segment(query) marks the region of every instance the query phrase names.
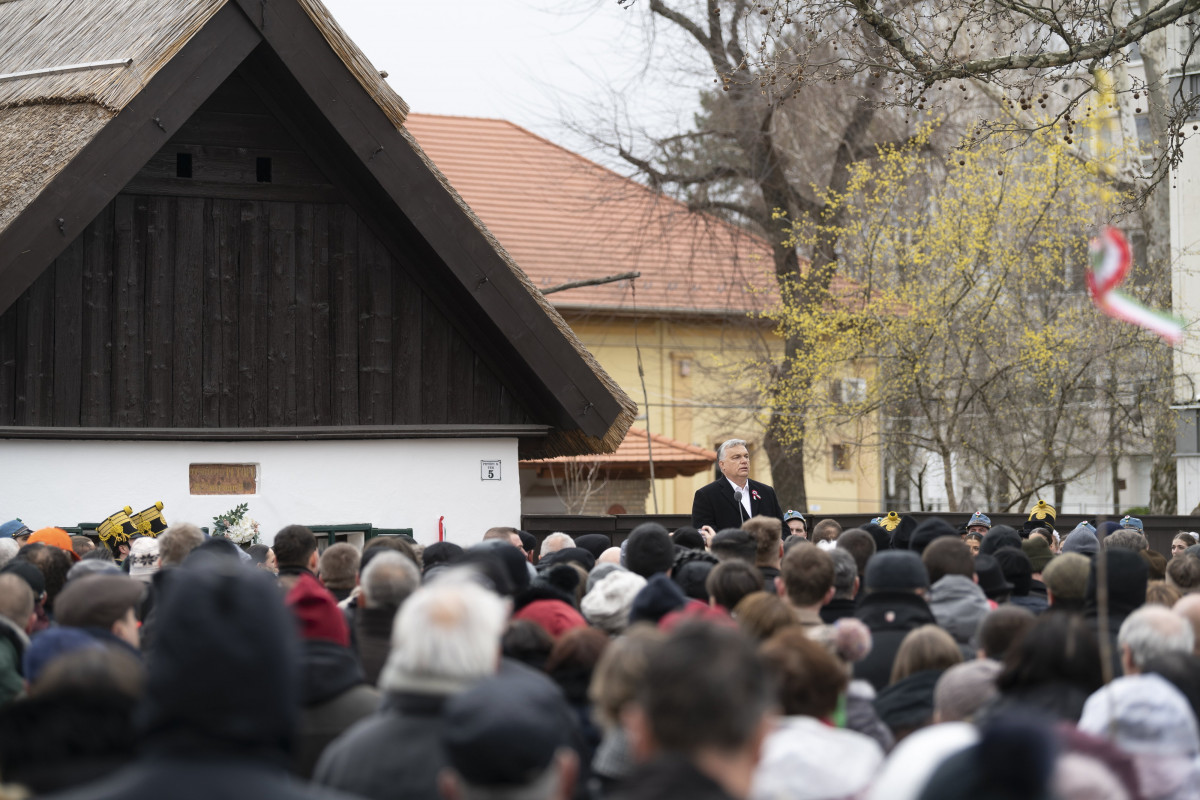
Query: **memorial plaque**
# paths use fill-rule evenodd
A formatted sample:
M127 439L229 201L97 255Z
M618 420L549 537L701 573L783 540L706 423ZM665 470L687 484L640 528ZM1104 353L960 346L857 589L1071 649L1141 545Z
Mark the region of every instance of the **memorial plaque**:
M189 479L190 495L248 495L255 494L257 489L257 464L190 464Z

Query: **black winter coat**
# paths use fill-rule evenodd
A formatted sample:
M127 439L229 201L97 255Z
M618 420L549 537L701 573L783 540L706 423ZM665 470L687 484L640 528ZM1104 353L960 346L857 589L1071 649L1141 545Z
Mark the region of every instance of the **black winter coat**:
M689 760L677 755L665 755L639 767L623 782L619 784L611 796L616 800L733 800L730 794L712 779L698 770Z
M261 761L225 756L216 762L201 758L145 758L105 780L71 793L55 796L56 800L185 800L213 800L217 798L251 798L255 800L355 800L351 796L308 785L291 776L281 767L273 767Z
M302 669L301 674L302 706L292 763L292 772L305 779L309 778L323 750L336 738L355 723L375 712L380 704L380 696L377 690L367 685L355 654L347 647L329 641L311 640L302 642Z
M878 693L888 685L895 656L905 635L916 628L926 624L936 624L936 620L924 599L912 592L896 591L870 592L861 599L856 616L870 629L872 636L872 649L866 658L854 665L854 677L869 681Z
M276 583L264 574L214 558L175 570L155 603L159 627L147 660L148 672L143 699L133 712L137 742L125 741L128 746L140 745L141 752L136 761L107 778L62 796L71 800L211 800L215 798L250 798L261 800L349 800L345 795L308 786L286 773L288 748L295 724L299 698L298 651L294 621L283 606Z
M386 694L380 711L354 725L325 749L313 773L313 782L373 800L400 798L407 800L438 800L437 775L448 763L441 742L444 706L449 694L397 693Z

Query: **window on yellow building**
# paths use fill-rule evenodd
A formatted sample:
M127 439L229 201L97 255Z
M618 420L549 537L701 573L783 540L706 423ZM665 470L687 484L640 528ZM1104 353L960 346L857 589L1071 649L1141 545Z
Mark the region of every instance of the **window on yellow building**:
M841 405L860 403L864 402L866 398L866 380L859 378L844 378L835 380L831 384L831 398L834 403Z
M851 446L839 444L834 444L831 449L832 461L832 467L834 471L842 472L851 470Z

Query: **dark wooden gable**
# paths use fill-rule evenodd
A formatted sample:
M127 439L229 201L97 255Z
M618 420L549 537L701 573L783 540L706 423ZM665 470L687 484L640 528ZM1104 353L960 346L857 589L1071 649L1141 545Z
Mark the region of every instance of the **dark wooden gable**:
M371 67L314 0L229 0L179 46L138 62L149 78L41 189L0 230L0 433L3 437L320 438L358 437L368 425L379 435L472 435L463 425L503 426L490 433L520 436L523 457L613 451L636 414L636 405L601 368L400 127L402 102L376 80Z
M290 120L280 120L281 98L266 101L249 77L267 68L263 50L230 76L0 319L0 425L151 429L443 425L527 425L536 419L513 391L503 348L472 343L490 331L478 320L455 320L469 307L427 278L444 268L431 252L394 225L380 234L357 210L368 197L356 192L353 177L339 168L326 140L302 141L320 122L305 118L297 97Z

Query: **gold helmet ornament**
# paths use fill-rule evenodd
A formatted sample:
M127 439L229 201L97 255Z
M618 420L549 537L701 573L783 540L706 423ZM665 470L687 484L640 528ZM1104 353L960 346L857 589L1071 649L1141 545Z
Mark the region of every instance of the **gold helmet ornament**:
M1055 522L1056 514L1055 509L1043 500L1039 500L1029 514L1028 521L1037 522L1052 528Z
M155 537L169 526L161 512L164 506L160 500L150 507L131 516L131 520L140 534L151 537Z
M901 522L901 516L895 511L890 511L886 516L874 518L871 522L878 525L888 532L894 532Z
M130 537L136 534L138 530L136 525L131 518L132 510L131 506L125 506L123 509L111 515L98 525L97 531L102 543L115 554L119 545L128 544Z

